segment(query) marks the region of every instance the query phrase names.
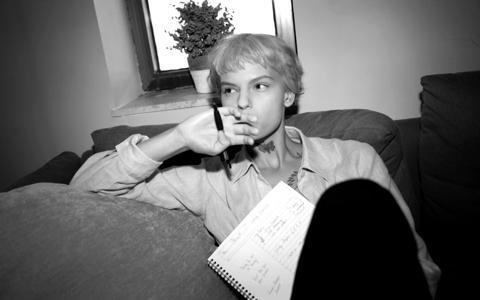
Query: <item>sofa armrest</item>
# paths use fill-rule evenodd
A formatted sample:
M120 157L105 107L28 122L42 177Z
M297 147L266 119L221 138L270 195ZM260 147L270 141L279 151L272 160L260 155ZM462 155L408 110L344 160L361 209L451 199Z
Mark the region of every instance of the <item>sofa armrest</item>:
M111 196L106 196L80 191L69 185L49 183L38 183L0 194L0 299L206 299L235 300L237 294L214 272L207 266L207 258L215 248L214 240L205 229L202 220L185 210L168 210L147 203Z

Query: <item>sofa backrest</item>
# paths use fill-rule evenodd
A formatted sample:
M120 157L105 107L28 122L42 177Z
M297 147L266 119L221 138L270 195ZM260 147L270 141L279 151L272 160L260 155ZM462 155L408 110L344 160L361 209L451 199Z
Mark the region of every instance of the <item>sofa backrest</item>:
M462 265L456 260L465 259L464 263L470 265L472 257L478 257L480 248L474 246L472 241L477 239L480 226L480 158L479 154L480 144L480 71L449 74L441 74L425 76L421 79L423 90L421 94L421 125L419 147L419 167L424 206L422 219L427 231L426 237L431 246L431 253L437 257L442 266L447 265L455 259L455 266Z
M480 71L451 74L444 74L424 76L421 80L423 88L422 92L420 145L419 154L419 163L423 193L429 209L444 209L448 208L449 214L445 211L432 211L432 213L441 213L443 217L456 219L460 216L479 216L480 208L479 203L474 204L474 201L480 201L480 185L478 180L480 176Z
M418 206L412 189L411 180L404 161L398 128L392 119L382 113L364 109L346 109L303 113L294 115L287 119L286 124L300 129L305 135L310 136L328 138L336 138L346 140L350 139L368 143L374 148L384 161L390 174L398 186L411 210L415 220L419 218ZM91 135L94 143L93 148L95 152L110 150L133 133L140 133L151 137L170 128L176 124L161 124L163 125L127 126L119 126L95 130ZM185 152L165 162L164 166L187 164L196 164L202 156L191 152Z

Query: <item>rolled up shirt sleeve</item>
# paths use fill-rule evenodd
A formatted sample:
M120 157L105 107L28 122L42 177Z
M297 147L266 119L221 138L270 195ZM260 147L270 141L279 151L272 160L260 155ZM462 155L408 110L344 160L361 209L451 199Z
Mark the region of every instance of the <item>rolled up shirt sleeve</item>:
M70 184L79 190L97 193L104 195L111 195L150 203L159 206L171 209L180 208L184 208L183 204L178 200L179 196L177 193L166 180L162 180L162 176L157 176L159 167L162 163L153 160L143 153L136 144L148 140L147 136L137 134L129 137L121 143L117 145L115 150L106 151L94 154L84 163L71 180ZM153 194L149 186L152 178L155 178L155 191L163 191L159 194Z

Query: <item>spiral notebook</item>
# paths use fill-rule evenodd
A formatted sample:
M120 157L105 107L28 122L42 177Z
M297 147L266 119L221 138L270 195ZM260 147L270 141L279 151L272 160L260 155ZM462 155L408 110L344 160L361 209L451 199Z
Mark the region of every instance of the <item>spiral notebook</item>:
M296 268L305 237L315 206L307 200L300 194L283 182L280 182L264 197L220 245L208 259L208 265L246 298L263 300L272 299L278 300L290 298L292 290Z

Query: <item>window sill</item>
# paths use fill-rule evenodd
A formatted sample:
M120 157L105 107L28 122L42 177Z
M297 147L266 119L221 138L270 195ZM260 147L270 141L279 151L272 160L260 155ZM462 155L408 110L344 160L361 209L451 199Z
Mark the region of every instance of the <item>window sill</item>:
M113 109L111 113L113 117L119 117L129 115L171 110L205 106L210 106L212 102L217 96L214 94L198 94L193 87L187 87L158 92L149 92L139 96L138 98L127 104L117 109Z

